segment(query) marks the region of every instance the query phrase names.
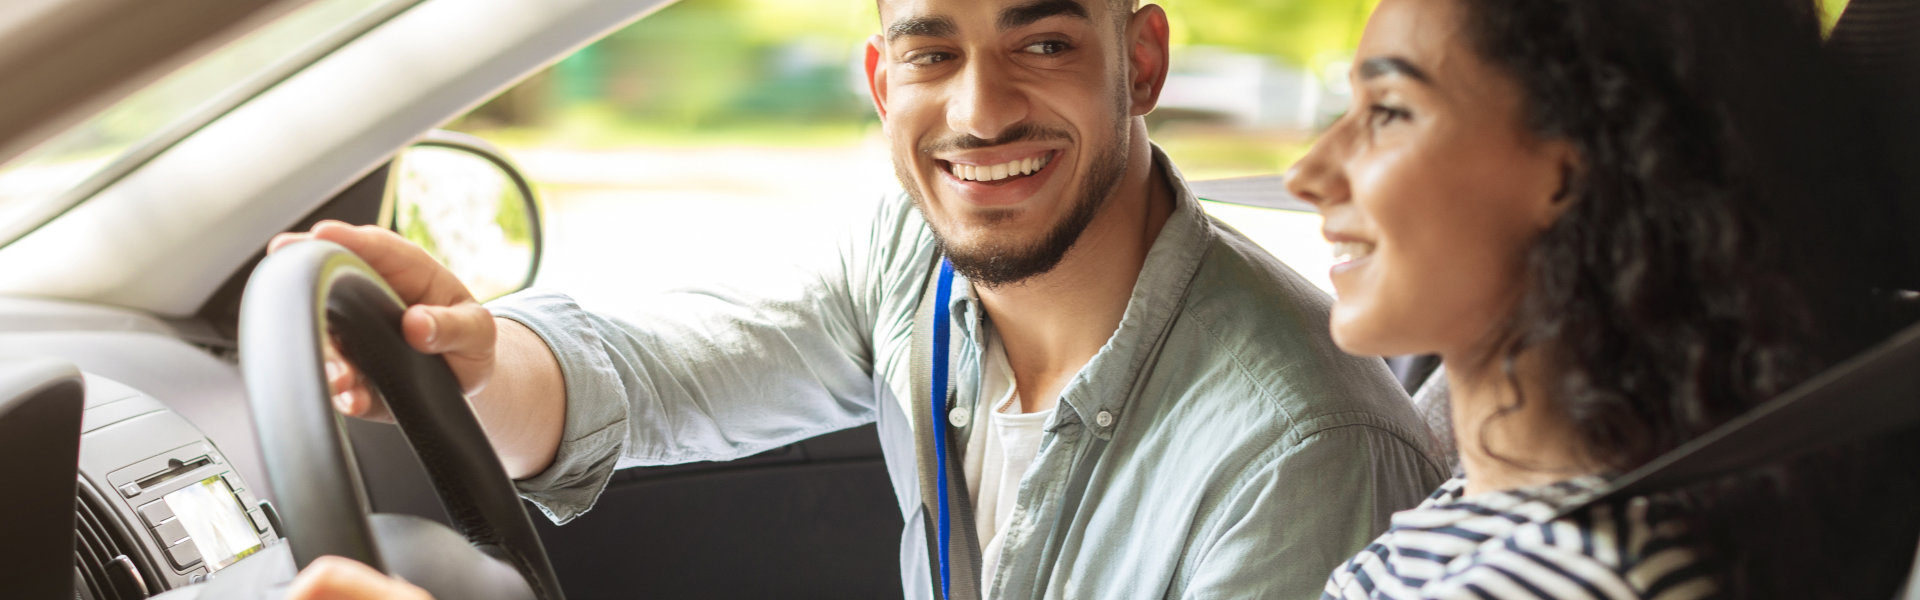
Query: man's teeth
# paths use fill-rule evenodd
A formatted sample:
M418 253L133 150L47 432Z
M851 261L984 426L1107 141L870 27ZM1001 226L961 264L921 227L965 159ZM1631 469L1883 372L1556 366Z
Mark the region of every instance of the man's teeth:
M1364 258L1372 253L1375 248L1374 244L1362 242L1332 242L1331 246L1335 264L1345 263Z
M993 165L967 165L951 163L951 171L954 176L963 180L989 182L1035 173L1045 167L1051 160L1051 153L1044 155Z

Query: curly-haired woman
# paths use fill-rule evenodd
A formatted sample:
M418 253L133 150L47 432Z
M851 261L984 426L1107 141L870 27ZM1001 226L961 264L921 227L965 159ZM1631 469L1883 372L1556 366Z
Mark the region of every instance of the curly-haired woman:
M1336 572L1326 587L1327 597L1678 598L1707 596L1890 597L1911 564L1915 540L1913 447L1862 444L1683 490L1559 514L1605 483L1773 396L1887 329L1867 276L1887 237L1872 209L1879 196L1861 173L1832 74L1823 66L1816 6L1809 0L1384 0L1368 23L1352 73L1356 108L1336 122L1289 176L1290 191L1319 207L1336 254L1333 337L1349 353L1383 355L1436 352L1446 360L1462 475L1417 508L1395 516L1391 530Z

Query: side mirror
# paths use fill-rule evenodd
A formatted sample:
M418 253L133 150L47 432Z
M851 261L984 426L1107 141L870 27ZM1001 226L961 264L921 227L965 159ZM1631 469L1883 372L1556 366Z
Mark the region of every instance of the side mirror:
M533 188L501 150L478 137L435 129L404 150L394 159L384 201L383 225L418 244L457 275L482 302L529 287L538 271L542 247L540 212Z

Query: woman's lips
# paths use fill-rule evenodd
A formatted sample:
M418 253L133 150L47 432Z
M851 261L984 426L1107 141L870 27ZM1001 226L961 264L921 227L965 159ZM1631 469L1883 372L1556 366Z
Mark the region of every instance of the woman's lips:
M1333 264L1329 270L1329 278L1337 280L1333 282L1338 286L1338 276L1361 268L1368 264L1376 248L1375 244L1342 236L1333 238L1330 244L1333 257Z
M1330 243L1333 256L1333 261L1335 265L1343 264L1363 259L1371 256L1375 248L1374 244L1361 241L1335 241Z

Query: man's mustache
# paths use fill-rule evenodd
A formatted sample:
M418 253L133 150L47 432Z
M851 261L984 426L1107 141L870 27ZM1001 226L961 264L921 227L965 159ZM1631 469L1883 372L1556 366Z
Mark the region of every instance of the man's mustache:
M1019 124L1008 129L1000 135L989 140L965 134L955 134L924 143L919 149L920 153L927 155L950 151L986 148L1022 142L1059 140L1071 141L1071 135L1064 130L1030 124Z

